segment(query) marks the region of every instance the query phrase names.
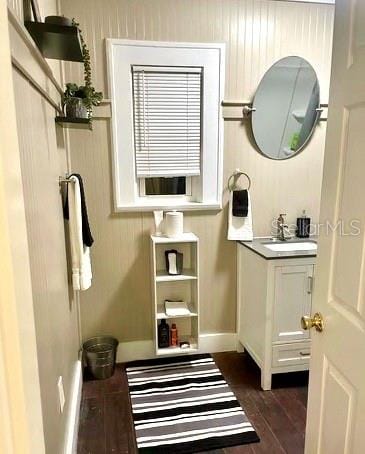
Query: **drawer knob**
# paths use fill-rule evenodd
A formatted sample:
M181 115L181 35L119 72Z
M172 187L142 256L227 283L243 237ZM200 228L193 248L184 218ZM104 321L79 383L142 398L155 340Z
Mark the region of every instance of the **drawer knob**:
M303 330L308 330L314 327L318 332L322 332L324 327L324 324L322 316L320 313L316 313L311 317L307 316L303 316L301 319L301 325Z

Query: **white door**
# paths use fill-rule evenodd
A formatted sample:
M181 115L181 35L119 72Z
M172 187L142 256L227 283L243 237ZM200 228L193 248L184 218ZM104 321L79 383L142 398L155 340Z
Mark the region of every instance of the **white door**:
M312 288L313 278L313 265L288 265L275 268L275 290L274 313L273 342L288 342L309 339L310 335L308 331L302 330L299 321L303 315L310 315L311 311Z
M365 214L365 0L336 0L336 9L332 76L321 208L321 223L339 224L335 232L326 234L326 227L321 228L312 313L319 312L323 315L324 327L322 334L312 328L312 348L306 441L305 454L365 454L365 247L364 236ZM358 226L362 231L356 232Z

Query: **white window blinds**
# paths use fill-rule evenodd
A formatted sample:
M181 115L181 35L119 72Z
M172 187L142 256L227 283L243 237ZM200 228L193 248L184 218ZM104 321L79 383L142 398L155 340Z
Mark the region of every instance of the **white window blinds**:
M136 165L136 171L137 177L182 176L200 175L201 141L201 103L202 69L197 67L192 68L180 67L150 67L132 66L134 119L134 130Z

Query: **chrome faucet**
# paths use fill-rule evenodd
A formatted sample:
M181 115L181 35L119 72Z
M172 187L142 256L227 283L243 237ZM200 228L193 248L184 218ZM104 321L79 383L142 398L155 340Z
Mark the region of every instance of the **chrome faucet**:
M280 214L277 220L277 225L278 239L282 241L285 241L292 238L292 236L289 230L288 226L285 222L284 216L286 216L286 214Z

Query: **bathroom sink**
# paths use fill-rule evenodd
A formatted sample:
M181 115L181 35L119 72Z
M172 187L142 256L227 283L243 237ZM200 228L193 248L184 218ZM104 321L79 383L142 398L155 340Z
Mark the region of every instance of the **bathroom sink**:
M263 245L270 250L277 252L281 252L304 251L310 251L317 250L317 245L315 242L311 241L302 241L298 242L292 242L274 243L276 244L270 243L264 243Z

